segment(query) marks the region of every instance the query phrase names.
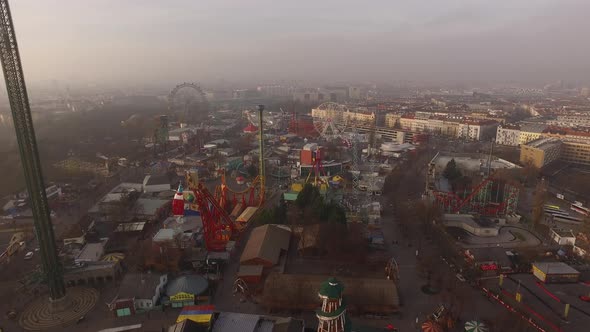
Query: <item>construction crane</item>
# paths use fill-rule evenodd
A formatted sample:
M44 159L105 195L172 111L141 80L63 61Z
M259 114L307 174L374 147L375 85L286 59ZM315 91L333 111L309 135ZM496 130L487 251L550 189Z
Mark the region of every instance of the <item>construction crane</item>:
M37 239L39 243L43 271L47 281L50 299L55 301L63 298L66 294L61 263L58 258L55 243L56 243L53 228L51 223L49 206L46 195L42 172L25 81L13 23L9 6L8 0L0 0L0 60L4 74L7 92L11 110L19 148L20 159L23 166L26 183L31 203Z

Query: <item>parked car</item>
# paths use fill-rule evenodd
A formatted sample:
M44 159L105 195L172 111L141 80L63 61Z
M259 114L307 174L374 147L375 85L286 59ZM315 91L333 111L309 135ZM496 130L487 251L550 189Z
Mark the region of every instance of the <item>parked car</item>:
M32 259L32 258L34 254L32 251L30 251L26 253L24 257L25 260L29 260Z
M579 295L579 299L585 302L590 302L590 296L585 295L581 295L580 297Z

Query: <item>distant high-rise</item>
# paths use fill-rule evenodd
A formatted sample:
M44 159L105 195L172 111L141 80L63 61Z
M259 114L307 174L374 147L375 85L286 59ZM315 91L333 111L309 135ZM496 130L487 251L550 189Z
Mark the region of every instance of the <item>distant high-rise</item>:
M356 100L361 99L361 91L359 87L355 87L351 86L348 89L348 95L349 99Z

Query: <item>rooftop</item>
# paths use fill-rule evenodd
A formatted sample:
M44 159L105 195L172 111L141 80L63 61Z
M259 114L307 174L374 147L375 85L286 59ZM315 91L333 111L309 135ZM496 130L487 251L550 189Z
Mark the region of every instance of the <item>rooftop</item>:
M169 327L168 332L206 332L209 330L207 326L202 324L199 324L190 319L184 319L184 320Z
M176 233L173 229L161 229L154 235L153 240L155 242L162 242L171 241L173 240Z
M544 129L543 132L544 133L559 135L574 136L590 137L590 131L586 130L587 131L584 130L568 128L553 126Z
M315 310L319 305L318 292L323 282L331 276L323 275L312 275L271 273L267 278L264 284L262 299L263 306L278 309ZM397 288L394 282L386 279L342 277L338 279L344 286L344 296L347 300L347 309L354 312L390 313L398 309L399 303Z
M525 145L527 146L539 149L546 149L552 147L557 146L561 144L561 140L554 138L540 138L538 139L530 142Z
M157 273L127 273L121 282L119 290L118 298L121 299L135 298L140 299L151 299L155 293L155 289L160 283L160 278L164 275Z
M559 229L555 228L550 230L555 233L561 237L575 237L574 233L570 230L563 229Z
M522 127L518 124L505 124L500 126L503 129L516 130L520 130L521 128Z
M203 277L199 275L183 275L185 276L180 276L170 281L169 282L166 288L166 295L171 296L182 292L183 293L198 295L202 294L208 287L208 281Z
M131 223L120 223L114 231L115 232L134 232L138 231L139 232L143 230L145 226L146 222L135 222Z
M137 191L141 191L142 189L142 184L140 183L134 183L124 182L119 184L110 191L112 193L121 193L134 190Z
M581 273L570 266L562 262L533 262L533 266L537 268L543 272L547 274L578 274Z
M201 216L193 215L187 215L182 218L180 222L176 217L172 216L166 219L163 223L163 227L167 229L171 229L176 230L174 231L178 233L191 232L196 232L203 227Z
M83 229L80 224L76 223L77 224L72 224L68 229L61 237L65 239L76 238L83 236L85 233Z
M302 320L294 319L290 317L282 317L266 316L250 314L225 312L216 313L212 329L213 332L231 332L235 331L252 332L298 332L303 330L304 324Z
M548 126L543 123L524 123L521 127L521 131L525 132L542 133L547 127Z
M432 160L436 166L437 172L442 172L450 160L454 159L458 167L461 171L480 172L482 167L486 165L490 155L480 154L468 154L452 153L452 154L440 152ZM492 157L491 167L493 170L500 169L508 169L519 168L521 167L506 160L494 157Z
M267 261L273 264L278 264L281 250L288 250L291 235L291 231L287 228L282 227L278 225L264 225L258 227L253 230L241 256L240 263L256 259Z
M140 209L139 213L137 214L148 215L155 215L157 211L157 210L161 208L167 204L171 204L169 200L156 199L140 198L136 201L136 203Z
M169 185L170 183L168 176L163 174L164 175L147 175L144 180L144 186L147 185L157 185L164 184Z
M99 242L97 243L87 243L83 248L78 256L77 255L76 261L87 261L85 262L94 261L99 261L102 256L104 252L104 242Z
M498 123L498 122L493 120L487 119L467 119L462 121L463 124L474 125L493 125Z

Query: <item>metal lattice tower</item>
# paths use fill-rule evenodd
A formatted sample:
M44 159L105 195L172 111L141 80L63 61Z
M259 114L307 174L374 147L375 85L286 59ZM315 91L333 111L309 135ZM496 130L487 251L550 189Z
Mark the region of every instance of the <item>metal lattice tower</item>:
M352 126L352 163L350 168L353 179L353 185L351 198L352 198L353 205L356 211L359 207L358 202L358 193L359 189L358 188L360 180L359 155L358 157L358 136L356 126Z
M264 105L257 105L257 109L259 113L259 173L260 181L259 204L261 205L264 203L265 197L265 176L264 149L263 118Z
M13 23L9 7L8 0L0 0L0 59L4 73L8 97L12 113L19 149L21 162L23 166L26 183L32 208L37 239L39 243L43 270L48 283L51 300L57 300L65 297L65 289L61 266L56 251L54 234L45 189L28 97Z

